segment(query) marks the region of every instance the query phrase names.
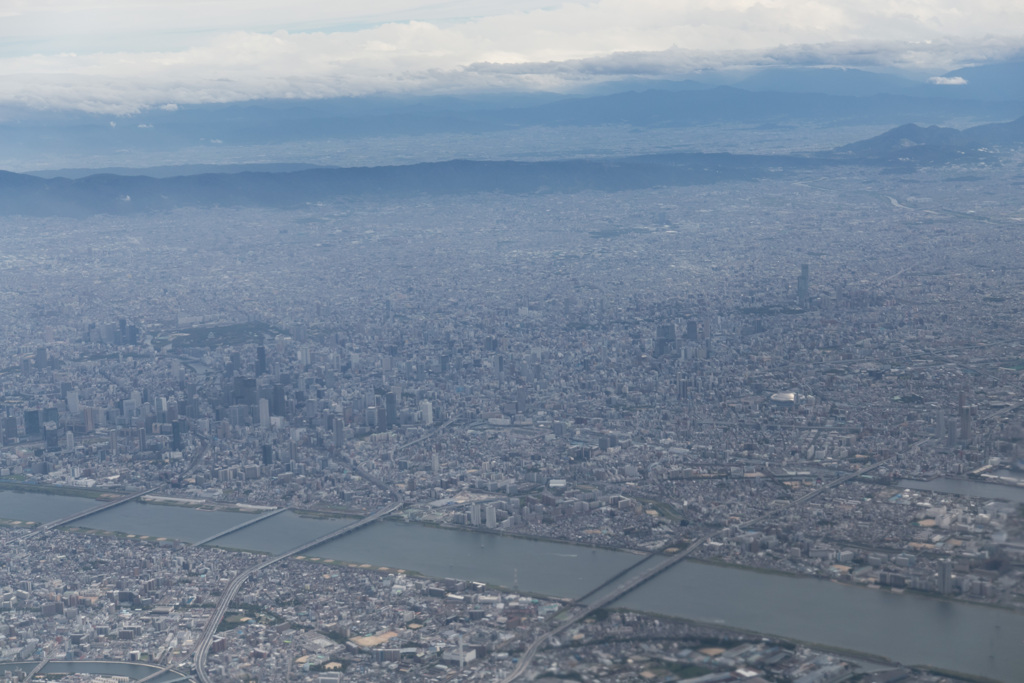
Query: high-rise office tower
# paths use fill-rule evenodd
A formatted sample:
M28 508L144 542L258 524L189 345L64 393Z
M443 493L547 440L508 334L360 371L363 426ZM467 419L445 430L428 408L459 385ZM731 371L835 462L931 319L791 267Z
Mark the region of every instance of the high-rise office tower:
M398 422L398 412L397 408L398 402L396 393L394 391L390 391L385 394L385 423L387 427L395 426Z
M175 420L171 423L172 427L172 432L171 449L175 451L180 451L184 450L184 440L185 424L183 420Z
M677 338L675 324L668 324L657 326L654 348L654 357L661 357L673 353L676 349Z
M256 370L257 377L264 375L267 371L266 350L263 345L257 347Z
M25 431L26 437L38 437L41 433L41 426L42 422L39 410L26 410L23 414L23 419L25 427Z
M971 437L971 421L970 406L966 405L965 400L965 393L961 392L959 396L959 439L961 443L966 443L970 441Z
M3 418L2 423L3 434L2 432L3 445L11 445L18 436L17 418L12 416Z
M263 429L269 429L271 425L270 412L270 402L265 398L259 398L259 415L260 427Z
M801 308L809 308L809 264L802 264L801 269L801 273L798 278L797 289L799 304Z

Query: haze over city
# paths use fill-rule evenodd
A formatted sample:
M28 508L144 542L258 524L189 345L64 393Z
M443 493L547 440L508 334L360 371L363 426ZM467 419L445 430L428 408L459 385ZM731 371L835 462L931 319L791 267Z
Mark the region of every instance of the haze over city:
M0 5L0 681L332 682L351 681L689 681L693 683L942 683L1019 680L1024 667L1024 293L1020 231L1024 223L1024 8L1009 2L546 2L330 3L53 0Z

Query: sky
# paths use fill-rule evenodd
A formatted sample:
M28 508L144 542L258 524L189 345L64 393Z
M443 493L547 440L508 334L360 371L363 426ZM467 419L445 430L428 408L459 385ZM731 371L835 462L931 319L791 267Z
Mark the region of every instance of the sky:
M502 90L571 91L597 82L627 77L680 78L705 70L775 65L836 65L882 70L903 69L928 79L962 66L1001 60L1024 52L1024 4L1018 0L765 0L453 0L445 2L309 0L0 0L0 105L125 115L156 107L275 98L314 98L385 93L433 94Z

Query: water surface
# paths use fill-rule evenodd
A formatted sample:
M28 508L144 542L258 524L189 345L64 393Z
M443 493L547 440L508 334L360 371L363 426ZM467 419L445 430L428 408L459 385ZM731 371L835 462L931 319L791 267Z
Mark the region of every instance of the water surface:
M104 502L91 498L69 495L48 494L13 490L0 490L0 518L4 519L46 523L101 505Z

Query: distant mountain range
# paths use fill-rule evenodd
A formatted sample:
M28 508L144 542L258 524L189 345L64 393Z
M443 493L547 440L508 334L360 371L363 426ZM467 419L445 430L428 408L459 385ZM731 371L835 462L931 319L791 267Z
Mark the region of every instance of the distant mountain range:
M1024 147L1024 116L1009 123L983 125L964 130L903 125L879 136L820 154L796 155L667 154L613 159L524 162L496 161L456 161L398 166L351 168L310 168L233 166L223 172L167 176L167 168L150 176L103 173L72 178L35 176L0 171L0 215L81 216L100 213L123 214L187 207L238 206L286 208L356 196L448 195L487 192L524 193L594 190L609 191L663 186L705 184L729 180L753 180L799 170L849 164L909 167L925 164L973 163L982 160L994 161L1006 150Z
M245 163L243 164L188 164L137 168L123 167L85 168L70 168L35 172L28 174L42 178L59 178L76 179L94 175L145 176L156 178L167 178L190 175L211 174L226 174L246 172L281 173L319 168L319 165L296 163Z
M0 214L83 216L98 213L122 214L187 207L242 206L286 208L356 196L448 195L487 192L522 193L579 191L589 189L610 191L668 185L704 184L722 181L754 179L788 168L820 166L825 161L810 158L732 155L677 154L623 159L526 162L494 161L453 161L410 165L355 168L320 168L290 172L213 173L162 178L100 174L77 178L43 178L0 171Z
M16 148L53 150L62 145L88 154L118 148L152 151L181 149L190 145L271 145L298 141L510 131L537 126L568 126L585 127L615 125L664 128L728 124L757 125L814 122L823 125L894 125L902 121L937 122L958 119L1002 120L1022 114L1024 99L993 102L954 97L956 86L926 90L927 95L880 93L854 96L795 91L757 91L727 86L710 88L637 90L591 97L565 97L524 106L517 99L492 103L445 98L424 98L410 102L380 98L254 103L184 107L176 111L152 110L127 118L93 115L41 117L34 113L10 112L0 122L0 136Z
M883 163L907 166L920 165L938 165L952 163L973 163L985 160L994 160L1000 153L1024 147L1024 116L1011 122L981 125L963 130L935 126L923 127L913 124L903 125L876 137L842 146L827 156L834 158L855 160L861 163Z
M311 100L269 100L228 104L172 105L122 117L78 112L0 108L0 166L23 168L53 168L53 159L76 159L56 164L84 166L124 166L129 158L151 166L171 160L227 158L243 162L270 159L325 163L316 152L323 140L342 141L436 136L433 144L443 144L443 135L519 135L527 144L535 127L580 129L579 142L585 146L589 127L619 126L638 130L686 128L697 126L855 126L890 127L907 121L925 125L1008 120L1024 114L1024 62L1009 62L966 68L931 79L840 68L780 67L697 75L687 80L628 80L606 85L584 94L516 93L418 97L381 96ZM281 156L280 145L292 145L289 155ZM579 148L580 155L599 151Z

